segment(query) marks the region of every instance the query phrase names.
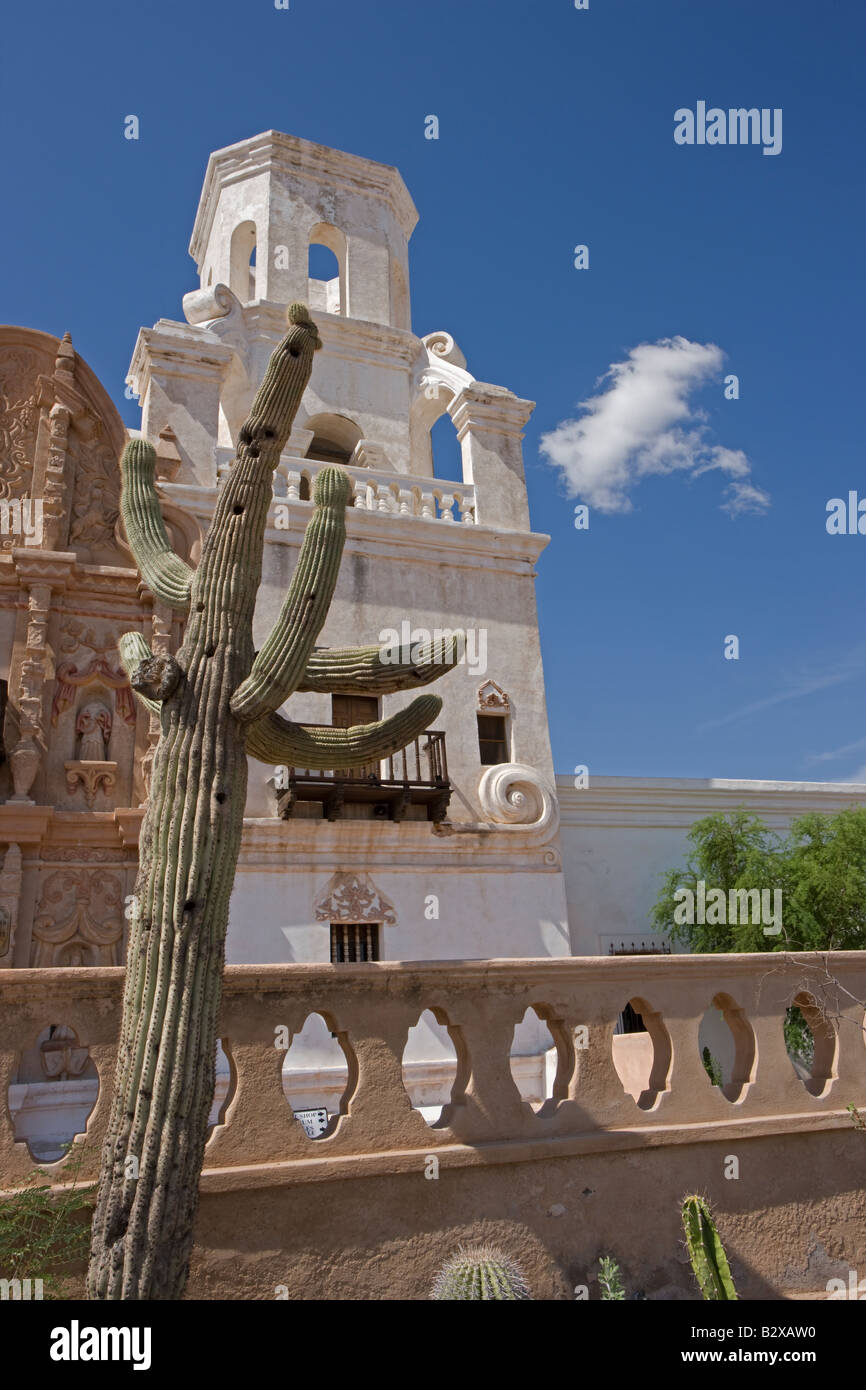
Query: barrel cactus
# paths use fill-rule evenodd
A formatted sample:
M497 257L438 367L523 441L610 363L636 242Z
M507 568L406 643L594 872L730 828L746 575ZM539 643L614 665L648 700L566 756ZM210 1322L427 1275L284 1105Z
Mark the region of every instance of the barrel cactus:
M497 1248L489 1245L462 1248L447 1261L436 1277L430 1295L431 1299L441 1301L472 1300L531 1300L531 1294L524 1276L517 1264Z
M687 1247L692 1267L704 1299L709 1301L738 1300L724 1248L715 1226L710 1209L705 1199L698 1195L691 1195L684 1198L682 1215Z
M186 1280L215 1072L216 1033L230 895L241 842L249 754L272 764L330 769L356 767L393 753L427 729L442 705L439 697L423 695L387 720L347 729L305 728L277 712L294 690L389 693L426 684L458 662L462 638L456 635L435 663L413 649L414 661L382 664L378 647L332 651L314 648L334 594L345 536L345 510L353 491L346 471L326 466L316 476L313 513L302 544L297 567L274 630L257 654L253 646L253 620L274 474L321 344L306 306L290 306L287 334L276 348L240 435L236 458L218 493L214 514L195 572L171 550L155 486L155 449L143 439L132 439L123 454L121 507L126 533L143 578L155 596L187 617L183 643L176 655L152 654L140 632L127 633L119 644L121 659L139 699L161 722L142 830L114 1089L93 1228L87 1295L93 1300L179 1299Z

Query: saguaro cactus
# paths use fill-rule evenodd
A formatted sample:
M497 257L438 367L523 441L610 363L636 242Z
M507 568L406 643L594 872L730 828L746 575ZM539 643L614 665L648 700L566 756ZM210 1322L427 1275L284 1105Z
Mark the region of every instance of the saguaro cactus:
M429 1298L438 1301L519 1301L531 1300L531 1294L524 1276L517 1264L496 1247L483 1245L475 1247L462 1248L448 1260L436 1277Z
M351 495L350 477L337 467L320 470L314 489L315 510L307 528L294 577L273 632L256 656L252 629L274 473L321 343L305 305L290 306L288 333L274 352L240 436L237 456L219 492L199 564L194 573L170 548L154 484L155 450L141 438L129 442L122 460L122 519L144 579L157 597L188 615L184 641L176 656L153 656L139 632L121 638L121 658L139 697L162 722L142 831L114 1091L94 1220L88 1290L90 1299L178 1299L186 1280L209 1111L214 1093L216 1034L229 900L241 841L249 753L270 763L322 768L358 766L394 752L428 727L442 706L438 696L422 696L391 718L367 726L323 731L294 724L276 711L296 689L392 692L426 684L458 661L461 642L455 637L438 666L422 660L383 667L378 648L313 651L334 592L345 535L345 507Z
M724 1248L718 1233L709 1207L705 1199L698 1195L691 1195L684 1198L682 1215L687 1247L694 1273L705 1301L738 1300Z

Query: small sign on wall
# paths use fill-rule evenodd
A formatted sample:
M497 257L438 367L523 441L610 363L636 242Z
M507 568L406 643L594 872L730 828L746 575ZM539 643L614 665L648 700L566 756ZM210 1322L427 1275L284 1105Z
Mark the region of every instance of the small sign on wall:
M329 1116L326 1108L318 1108L314 1109L293 1111L294 1116L302 1125L308 1137L314 1139L320 1136L328 1128Z

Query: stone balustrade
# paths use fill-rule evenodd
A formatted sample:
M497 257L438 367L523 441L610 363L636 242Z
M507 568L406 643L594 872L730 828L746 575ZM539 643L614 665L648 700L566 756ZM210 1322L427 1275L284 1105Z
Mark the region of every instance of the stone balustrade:
M476 521L475 487L465 483L356 466L351 464L341 465L353 480L353 505L356 510L473 526ZM274 502L310 502L316 474L329 464L307 458L283 456L275 472ZM234 455L231 450L222 449L218 451L218 475L221 479L230 467Z
M672 1144L852 1127L846 1106L866 1104L866 1056L863 1001L866 997L866 962L860 952L789 956L782 954L592 958L344 965L228 966L219 1029L232 1071L224 1114L208 1142L202 1188L217 1190L371 1173L412 1171L437 1152L445 1164L465 1166ZM84 1176L95 1172L105 1126L121 1008L122 968L0 970L0 1090L5 1100L21 1054L48 1024L65 1024L88 1049L100 1080L98 1100L88 1124ZM346 1055L348 1080L340 1111L322 1138L309 1139L287 1104L283 1080L284 1053L274 1044L282 1028L294 1036L312 1012L321 1014ZM446 1025L458 1058L451 1101L432 1128L409 1100L401 1068L407 1035L425 1009ZM530 1006L548 1024L557 1060L549 1097L539 1105L522 1100L509 1063L514 1029ZM701 1059L699 1032L704 1014L717 1010L731 1031L730 1063L722 1086L712 1085ZM786 1007L799 1004L816 1038L811 1076L799 1078L787 1054L783 1031ZM7 1104L0 1109L0 1183L18 1181L34 1166L25 1143L15 1141ZM616 1038L614 1028L627 1001L643 1017L648 1033Z
M342 465L352 478L355 509L393 515L410 516L433 521L458 522L467 525L475 525L475 494L472 486L450 481L416 477L349 465ZM294 502L311 499L316 473L328 464L300 458L281 460L276 473L285 480L285 495L276 490L275 500Z

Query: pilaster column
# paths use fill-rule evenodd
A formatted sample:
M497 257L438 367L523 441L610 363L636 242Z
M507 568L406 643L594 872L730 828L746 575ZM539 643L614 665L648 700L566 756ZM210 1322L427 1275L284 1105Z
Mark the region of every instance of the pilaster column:
M22 859L20 847L16 842L10 842L7 848L0 876L0 968L10 968L12 963L22 883Z
M448 407L462 448L464 482L474 484L476 496L475 520L478 525L496 527L511 531L531 531L523 463L522 444L524 427L534 408L534 403L520 399L505 389L484 383L473 382L464 387Z
M224 380L235 353L206 330L159 322L153 329L141 329L134 352L128 378L142 404L142 435L155 443L169 425L172 429L171 444L181 460L180 481L213 487L217 483L214 443L219 437L219 409Z
M33 804L29 794L46 748L43 707L46 682L54 678L54 654L47 641L47 630L53 592L63 592L77 559L72 553L16 550L12 553L20 585L28 591L28 615L24 649L15 684L14 706L18 712L19 737L9 757L15 791L10 800Z

